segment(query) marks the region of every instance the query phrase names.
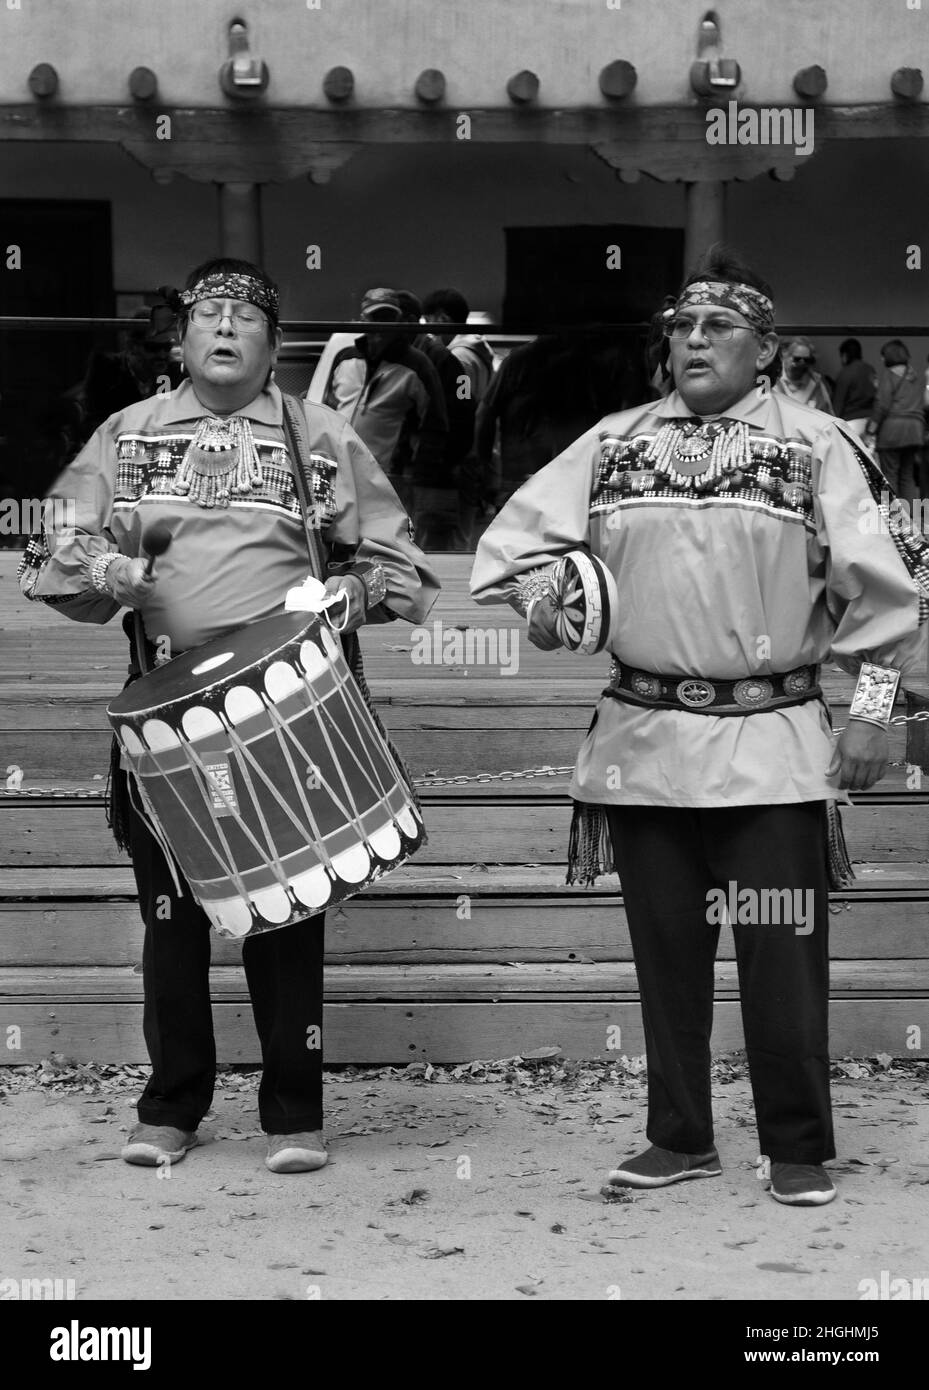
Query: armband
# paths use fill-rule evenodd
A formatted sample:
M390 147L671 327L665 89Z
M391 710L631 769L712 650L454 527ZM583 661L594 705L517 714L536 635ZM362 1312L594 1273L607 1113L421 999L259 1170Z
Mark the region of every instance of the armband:
M862 664L856 689L849 711L849 717L874 724L885 729L889 726L901 672L893 668L885 668L866 662Z

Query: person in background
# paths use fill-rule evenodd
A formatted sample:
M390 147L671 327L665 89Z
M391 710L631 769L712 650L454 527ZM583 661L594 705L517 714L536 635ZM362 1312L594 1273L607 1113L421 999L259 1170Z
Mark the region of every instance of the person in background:
M908 349L898 338L885 343L881 349L883 368L879 375L877 393L866 432L866 441L877 448L881 468L893 492L905 502L918 500L925 485L923 475L923 449L925 434L923 411L924 386L911 364Z
M593 331L588 335L545 335L514 349L504 361L478 411L475 439L476 456L487 468L491 467L498 425L500 466L496 497L500 505L527 480L607 412L628 407L641 397L640 374L631 369L624 349L611 338Z
M460 414L461 430L459 443L463 446L468 426L471 434L466 449L460 450L456 462L459 474L458 515L455 543L457 549L469 550L476 521L486 502L493 473L478 456L473 446L477 411L487 395L499 366L499 361L487 341L477 333L453 333L443 331L443 325L451 323L465 324L470 316L470 308L464 296L454 288L432 290L423 301L423 318L432 328L435 341L446 345L459 365L456 392L459 410L463 403L470 408L470 420Z
M783 371L772 389L787 396L796 403L833 414L833 407L828 388L821 374L814 370L816 359L815 349L808 338L800 336L791 339L782 350Z
M167 304L159 303L146 310L139 310L133 317L140 322L125 331L120 349L116 353L94 352L91 356L83 382L73 394L81 411L80 444L85 443L100 425L115 412L153 395L160 387L165 391L175 389L181 382L181 368L174 314Z
M473 447L476 407L468 377L459 358L449 350L441 336L423 332L412 340L412 346L429 358L437 373L441 384L449 426L442 478L429 487L417 486L413 489L414 532L418 545L427 550L444 549L465 550L469 548L468 539L459 526L459 499L463 465ZM405 322L418 324L423 314L423 302L410 290L397 290L397 296ZM400 443L402 452L408 448L408 436Z
M877 388L876 375L873 368L862 359L861 343L856 338L849 338L840 343L839 352L842 365L837 377L832 397L833 409L836 416L846 422L860 438L864 438Z
M361 303L361 319L367 323L379 325L377 331L363 334L335 356L323 402L347 418L383 469L409 512L414 485L439 485L443 474L448 423L441 383L434 367L426 356L411 345L406 335L391 330L403 319L403 312L395 290L377 287L366 292Z
M469 379L471 398L476 409L486 394L498 365L493 350L483 337L475 333L450 334L441 332L441 325L449 323L467 323L470 312L468 302L458 290L448 288L434 290L423 300L422 315L426 323L432 325L434 334L459 359Z

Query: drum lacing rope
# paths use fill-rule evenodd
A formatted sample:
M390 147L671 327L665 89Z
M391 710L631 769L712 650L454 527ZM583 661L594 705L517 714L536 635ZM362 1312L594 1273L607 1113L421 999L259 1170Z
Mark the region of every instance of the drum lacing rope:
M321 771L274 706L267 704L267 710L275 727L286 735L305 759L308 766L314 766L320 781L347 822L353 825L356 833L363 840L367 839L358 814L354 807L345 805L332 784L323 779ZM320 719L319 726L334 766L340 774L344 791L351 799L351 792L341 770L328 734ZM300 784L295 772L291 767L296 781ZM331 863L327 855L327 863Z
M260 767L245 745L239 741L244 757L250 762L280 806L296 828L302 832L304 828L294 815L290 807ZM201 758L189 745L182 744L183 750L189 765L197 767L205 779L208 788L215 785ZM230 806L232 817L259 855L265 856L269 851L261 845L239 814ZM254 794L254 789L244 767L240 768L251 792L257 814L267 839L271 854L273 855L273 844L269 828ZM211 800L208 806L217 833L232 863L232 854ZM250 894L234 866L227 869L229 877L233 879L240 894L246 901L250 901ZM275 862L269 865L278 882L286 891L289 887L288 880ZM227 868L213 849L214 856L223 868Z
M165 859L178 896L183 896L183 889L179 880L172 852L161 830L153 807L141 782L133 777L127 777L127 788L130 801L136 812L146 825L161 849ZM134 782L143 805L139 806L132 791Z
M217 833L229 856L229 863L224 862L200 824L184 801L171 779L169 776L163 780L212 855L220 869L229 878L233 881L241 896L247 899L248 895L246 888L235 868L228 843L220 827L216 825ZM207 786L211 786L212 782L201 763L201 770L206 778ZM243 825L242 829L246 835L251 835L247 827ZM261 852L261 846L254 842L256 848ZM192 765L188 755L188 766ZM141 777L138 781L141 791ZM130 788L132 779L130 774Z
M312 830L317 849L326 868L335 876L335 871L318 822L305 795L304 787L297 772L286 744L279 736L279 746L289 768L305 814ZM242 761L245 745L235 729L230 727L228 731L230 740L239 760L240 770L248 781ZM279 717L275 708L264 700L266 711L272 715L272 724ZM315 766L309 756L292 734L291 734L309 766ZM331 791L327 784L327 790Z

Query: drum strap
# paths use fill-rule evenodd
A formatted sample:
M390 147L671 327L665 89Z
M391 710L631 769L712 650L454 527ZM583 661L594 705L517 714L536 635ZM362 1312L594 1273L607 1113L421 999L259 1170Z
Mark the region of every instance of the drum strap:
M288 452L291 460L295 491L300 504L308 546L311 574L324 583L327 575L327 554L325 544L318 528L313 524L314 510L311 493L312 466L304 412L299 399L282 391L283 423Z

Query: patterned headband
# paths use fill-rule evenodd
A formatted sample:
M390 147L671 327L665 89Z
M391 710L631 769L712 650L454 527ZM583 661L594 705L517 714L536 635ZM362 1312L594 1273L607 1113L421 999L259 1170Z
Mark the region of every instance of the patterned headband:
M279 312L279 296L277 291L248 273L216 271L204 276L192 288L180 291L177 295L177 302L185 309L189 309L196 303L207 298L234 299L250 303L266 312L273 323L277 323Z
M761 334L774 331L774 307L770 298L748 284L706 280L692 283L684 289L672 312L677 313L683 309L701 305L716 305L729 308L739 313Z

